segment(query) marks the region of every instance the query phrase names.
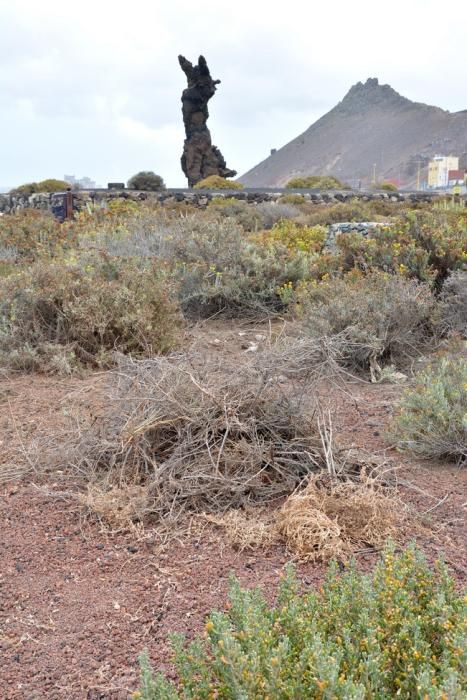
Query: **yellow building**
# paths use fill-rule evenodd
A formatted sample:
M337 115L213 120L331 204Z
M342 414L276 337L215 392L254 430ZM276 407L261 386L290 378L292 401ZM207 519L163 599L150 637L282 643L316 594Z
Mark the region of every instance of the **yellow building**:
M450 170L457 170L459 167L459 158L454 156L436 156L429 162L428 169L428 188L440 188L448 186L448 174Z

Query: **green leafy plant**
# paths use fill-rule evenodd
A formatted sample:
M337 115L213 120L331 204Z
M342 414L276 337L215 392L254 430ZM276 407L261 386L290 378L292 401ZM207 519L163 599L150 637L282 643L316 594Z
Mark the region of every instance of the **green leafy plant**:
M185 252L184 257L188 265L176 265L174 274L180 283L180 298L183 309L191 315L207 316L221 312L230 316L247 315L264 315L285 311L286 304L279 290L286 283L292 283L294 287L308 276L310 255L302 250L290 250L282 241L271 239L262 239L260 235L246 239L242 229L227 218L221 222L205 222L199 230L184 237Z
M397 192L398 190L397 186L394 183L390 182L383 182L378 188L384 191L391 192Z
M349 186L343 183L333 176L323 176L319 175L317 176L303 176L294 178L287 182L286 188L291 189L316 189L333 190L350 189Z
M448 277L444 283L440 297L442 318L442 329L445 334L458 333L467 338L467 270L456 270Z
M30 195L36 193L48 193L64 191L72 186L69 183L63 180L50 178L37 182L27 183L19 186L11 190L10 194L23 195Z
M321 590L300 594L300 585L290 568L282 580L276 606L269 606L260 590L242 590L238 582L232 581L227 612L213 612L207 620L204 637L186 645L183 636L174 635L172 639L178 681L167 681L161 674L153 675L146 654L141 657L141 685L133 697L142 700L215 700L283 700L314 699L361 700L404 698L462 700L467 689L462 671L465 660L465 600L455 589L454 583L440 562L431 570L423 555L413 545L398 555L388 546L372 575L363 575L353 566L340 576L336 564L331 565L325 582Z
M255 231L262 228L262 217L257 208L244 201L231 197L216 196L212 198L208 206L210 211L218 215L223 218L228 218L234 221L238 224L247 232Z
M297 206L303 205L306 201L303 195L296 193L286 194L282 195L278 201L282 204L288 204L292 205Z
M165 184L163 178L152 171L141 171L130 178L128 182L128 189L147 191L160 191L165 189Z
M253 240L257 240L266 244L279 244L284 246L290 251L301 251L307 253L318 253L322 251L326 238L326 229L321 226L305 226L290 220L283 219L274 224L271 230L267 232L254 237Z
M414 387L406 391L399 403L397 415L394 419L389 436L400 449L408 450L423 457L432 458L443 457L463 462L467 457L467 361L464 356L454 357L447 355L436 360L417 375Z

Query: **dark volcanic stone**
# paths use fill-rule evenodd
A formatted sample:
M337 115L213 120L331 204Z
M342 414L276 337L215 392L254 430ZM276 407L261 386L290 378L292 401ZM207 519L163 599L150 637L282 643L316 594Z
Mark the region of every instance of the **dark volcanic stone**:
M186 58L180 55L178 59L181 67L187 77L188 87L182 92L182 111L186 135L183 154L181 160L182 169L187 178L190 187L206 177L213 175L218 175L224 177L234 177L237 173L233 170L229 169L221 152L216 146L212 145L210 132L207 126L208 113L207 103L215 93L216 86L221 80L212 80L205 58L200 55L197 65L193 66Z

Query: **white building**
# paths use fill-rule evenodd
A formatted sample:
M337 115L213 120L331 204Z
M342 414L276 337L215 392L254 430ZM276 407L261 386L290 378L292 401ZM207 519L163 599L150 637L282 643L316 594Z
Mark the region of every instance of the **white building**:
M459 158L455 156L445 156L437 155L429 162L428 169L428 188L446 188L448 185L448 175L450 170L458 170L459 166Z
M80 177L82 178L77 178L73 175L64 175L64 180L69 183L73 186L78 187L81 189L89 190L96 189L97 186L95 181L86 176Z

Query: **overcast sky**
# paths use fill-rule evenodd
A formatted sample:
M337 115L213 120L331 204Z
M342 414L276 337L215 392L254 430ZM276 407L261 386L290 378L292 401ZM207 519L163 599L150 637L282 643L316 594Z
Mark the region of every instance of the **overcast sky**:
M79 0L0 0L0 187L67 174L88 175L104 186L109 181L125 181L138 170L153 170L163 176L168 186L186 186L179 162L184 140L180 96L186 81L176 59L180 52L194 62L200 53L205 54L213 77L223 80L209 106L212 140L223 152L229 165L241 174L268 156L271 148L284 145L334 106L355 82L376 76L410 99L436 105L451 111L467 109L467 90L465 53L467 6L464 2L443 4L436 0L393 0L384 3L366 0L283 1L157 0Z

